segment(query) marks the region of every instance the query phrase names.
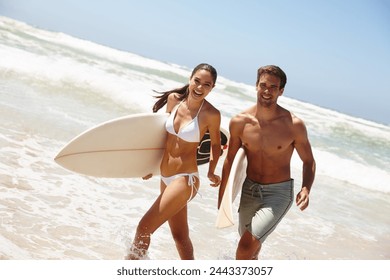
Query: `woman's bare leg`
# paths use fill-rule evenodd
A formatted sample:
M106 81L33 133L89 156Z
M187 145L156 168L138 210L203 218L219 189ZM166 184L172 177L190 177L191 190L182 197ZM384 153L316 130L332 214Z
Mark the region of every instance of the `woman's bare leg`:
M175 242L179 255L182 260L194 260L193 246L189 236L189 230L187 218L187 206L186 206L169 220L169 224L173 238Z
M194 252L192 243L189 234L188 220L187 209L187 205L185 205L178 213L168 220L172 235L176 245L179 255L182 260L194 260ZM197 190L199 185L199 181L200 180L196 179L196 187L193 191L191 199L197 194ZM185 176L186 180L188 180L188 176ZM193 188L190 185L189 188Z
M144 257L150 245L151 234L165 222L177 214L185 207L191 194L191 187L188 186L188 176L182 177L175 180L168 186L161 182L161 188L162 192L138 224L137 229L129 255L125 258L130 259L139 259ZM182 214L178 218L182 220ZM188 228L187 222L186 224L187 228ZM187 214L185 209L185 214Z

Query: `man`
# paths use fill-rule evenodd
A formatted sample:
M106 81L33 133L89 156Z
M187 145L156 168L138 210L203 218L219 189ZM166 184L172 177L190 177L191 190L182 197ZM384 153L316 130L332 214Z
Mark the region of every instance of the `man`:
M240 114L232 118L229 125L230 135L229 149L223 166L221 187L219 193L218 208L220 205L235 155L240 147L244 148L248 162L246 178L242 188L239 210L239 231L241 236L236 253L236 259L257 259L262 245L266 238L274 229L290 208L293 202L293 182L291 178L290 163L294 148L303 162L302 187L296 198L296 204L302 210L306 209L309 203L309 193L315 177L315 163L305 125L303 121L277 103L278 99L283 93L287 78L283 70L276 66L271 65L258 68L256 87L257 93L257 103Z

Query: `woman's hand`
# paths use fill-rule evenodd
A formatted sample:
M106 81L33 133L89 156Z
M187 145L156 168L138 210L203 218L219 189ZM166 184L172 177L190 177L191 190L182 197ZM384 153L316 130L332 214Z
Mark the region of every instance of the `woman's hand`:
M153 174L151 173L147 175L142 177L143 180L147 180L151 178L152 176L153 178Z
M209 185L213 187L218 187L220 185L221 181L221 180L220 176L216 175L213 173L209 173L208 176L209 179L212 183Z

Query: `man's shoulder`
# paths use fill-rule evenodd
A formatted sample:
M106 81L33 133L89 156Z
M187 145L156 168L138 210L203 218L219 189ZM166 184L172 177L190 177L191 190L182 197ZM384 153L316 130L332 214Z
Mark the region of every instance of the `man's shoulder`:
M292 129L296 135L306 135L306 126L303 120L299 117L293 113L291 112L289 112L291 121L291 125Z
M233 117L232 116L231 123L233 124L240 125L244 125L249 122L253 122L254 118L255 119L254 115L249 112L248 112L245 111L238 114Z
M254 118L256 109L255 106L252 106L234 116L232 119L234 119L236 121L247 121Z
M249 109L239 113L231 118L229 127L230 131L231 134L240 135L241 135L244 128L248 123L253 123L255 120L255 118L253 114L249 107Z
M281 112L281 116L285 118L290 120L291 121L293 125L298 124L303 124L303 120L292 112L280 106L279 107L282 113Z
M293 113L291 112L288 113L290 114L292 121L293 125L304 125L304 121L299 117Z

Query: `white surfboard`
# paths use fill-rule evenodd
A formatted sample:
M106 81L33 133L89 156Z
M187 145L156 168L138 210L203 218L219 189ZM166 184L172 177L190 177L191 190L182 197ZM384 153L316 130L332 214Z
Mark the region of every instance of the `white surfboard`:
M166 136L165 123L169 114L165 113L144 113L131 115L105 122L94 127L82 133L65 145L55 158L56 163L69 170L85 175L97 177L116 178L121 178L142 177L149 174L158 175L160 172L159 168L164 151L164 147ZM209 137L207 133L200 143L198 150L198 164L203 164L209 161L210 153ZM221 134L222 141L221 151L226 150L228 135L225 129Z
M241 147L237 152L233 161L229 177L217 216L216 225L217 228L223 228L235 225L234 224L233 209L233 203L239 192L241 191L243 182L244 182L246 175L247 161L244 149Z

